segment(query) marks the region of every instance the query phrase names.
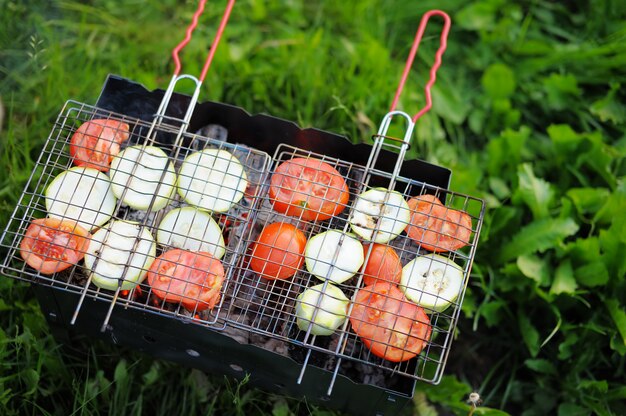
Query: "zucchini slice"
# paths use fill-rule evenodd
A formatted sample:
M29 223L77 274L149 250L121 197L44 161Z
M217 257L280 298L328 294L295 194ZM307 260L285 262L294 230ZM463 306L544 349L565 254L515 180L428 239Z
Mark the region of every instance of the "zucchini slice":
M111 164L110 173L113 191L117 198L121 198L124 203L132 208L143 211L148 210L152 202L152 211L157 211L167 206L175 192L176 174L173 165L163 150L155 146L148 146L136 145L125 149L114 158Z
M451 260L436 254L429 254L424 256L419 256L409 262L404 266L399 287L408 299L427 309L437 312L443 312L457 299L462 289L464 278L463 269Z
M114 220L93 234L84 259L86 269L94 284L103 289L116 290L119 285L122 290L130 290L145 279L148 269L156 257L156 244L152 235L146 227L134 222L119 220Z
M353 231L367 241L373 241L377 243L386 243L392 240L400 234L406 227L410 220L411 212L407 203L404 199L403 195L396 191L391 191L384 188L373 188L359 195L356 200L349 220ZM379 231L373 240L374 232L378 226ZM384 200L388 194L387 202Z
M298 296L296 303L296 308L297 324L300 330L306 331L312 323L310 333L314 335L330 335L340 326L346 321L349 300L343 292L337 287L332 284L328 283L324 292L322 283L315 286L308 288Z
M317 277L322 280L328 279L335 283L342 283L350 278L359 271L364 261L363 249L362 245L357 239L350 235L337 230L328 230L313 237L308 241L305 247L305 263L308 271Z
M226 212L235 204L240 201L243 196L248 184L247 176L243 166L238 159L226 150L219 149L205 149L187 156L180 167L178 179L178 193L188 204L214 212Z
M207 252L218 259L221 259L225 253L225 244L221 229L217 223L207 211L201 210L194 207L183 207L174 209L167 213L161 221L157 231L157 242L163 245L184 249L191 251L198 251Z
M110 220L115 210L116 200L111 188L111 184L108 176L96 169L83 167L73 167L56 176L45 191L45 200L46 208L50 217L73 220L85 229L92 231Z

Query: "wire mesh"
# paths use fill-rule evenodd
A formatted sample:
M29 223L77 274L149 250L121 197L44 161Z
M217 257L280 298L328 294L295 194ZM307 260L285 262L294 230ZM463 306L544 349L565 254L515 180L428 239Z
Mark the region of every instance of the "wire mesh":
M302 149L280 144L273 158L273 168L256 210L252 226L244 237L244 252L236 264L238 277L227 294L224 319L231 325L282 341L279 349L305 365L311 363L339 374L352 373L352 366L380 368L385 375L398 375L437 383L442 374L467 283L484 211L481 200L403 177L395 177L395 188L390 192L380 187L393 178L390 173L331 158ZM378 214L359 208L359 200L372 193L387 195L386 204L377 204ZM307 301L298 300L306 290L315 290L316 294ZM370 223L359 220L367 213Z
M80 294L74 321L86 298L106 301L112 306L136 308L220 330L242 343L256 344L302 364L301 379L310 364L328 370L336 377L339 373L357 382L389 388L390 380L400 378L438 383L442 375L462 303L482 222L483 201L379 169L374 161L365 166L284 144L278 145L273 156L249 147L184 132L181 127L151 123L70 101L59 116L2 238L2 247L9 250L1 268L4 275ZM100 164L77 166L81 151L97 149L97 136L113 138L102 146L101 157L112 147L117 157ZM29 240L29 226L50 217L71 225L61 239L44 239L60 226L47 224L34 240ZM23 259L25 255L58 261L53 266L69 266L52 274ZM82 127L97 119L100 126L91 143L77 144ZM80 226L92 240L86 247L75 241ZM36 241L40 247L23 248L24 241ZM392 140L383 146L397 149L400 145Z
M147 122L69 100L56 121L1 240L2 247L8 251L1 266L4 275L81 294L81 301L87 297L122 305L191 320L206 325L215 325L225 292L232 278L243 232L247 227L270 161L269 155L251 148L184 132L181 127ZM86 245L77 245L76 239L85 232L92 241Z

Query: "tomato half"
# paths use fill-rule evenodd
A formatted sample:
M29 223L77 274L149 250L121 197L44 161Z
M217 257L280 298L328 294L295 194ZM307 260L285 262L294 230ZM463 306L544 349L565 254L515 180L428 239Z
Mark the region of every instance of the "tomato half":
M276 211L308 221L324 220L337 215L343 211L349 198L349 192L347 184L339 172L327 163L313 158L295 158L284 162L277 167L271 178L270 184L269 195L273 203L273 207Z
M84 123L76 130L71 139L69 151L75 165L97 169L104 172L109 170L111 161L120 151L120 145L129 138L129 125L118 120L110 119L95 119Z
M394 362L406 361L418 355L428 343L432 329L429 318L421 307L407 300L399 289L393 285L379 283L362 288L355 297L354 304L350 317L351 326L367 348L376 356Z
M399 257L397 253L392 247L374 242L370 255L363 273L363 281L365 285L370 285L382 281L386 281L392 283L399 283L402 275L402 265ZM369 249L370 244L364 244L364 256L366 256Z
M55 218L34 219L27 229L20 245L20 255L28 265L44 274L50 274L64 270L77 263L83 258L91 237L88 231L73 221Z
M437 252L455 251L469 244L472 228L471 218L467 213L449 208L443 205L438 198L432 195L426 194L411 198L408 202L411 212L411 218L410 223L406 230L408 236L427 250Z
M276 222L265 226L253 246L250 263L250 268L261 275L261 277L272 280L277 279L286 279L294 275L301 267L304 260L303 255L307 241L305 234L293 225L288 223Z
M147 279L153 293L158 297L168 302L181 303L186 310L193 311L200 311L213 308L220 299L220 291L225 278L225 272L221 261L206 252L195 252L179 249L171 249L160 255L152 264L147 274Z

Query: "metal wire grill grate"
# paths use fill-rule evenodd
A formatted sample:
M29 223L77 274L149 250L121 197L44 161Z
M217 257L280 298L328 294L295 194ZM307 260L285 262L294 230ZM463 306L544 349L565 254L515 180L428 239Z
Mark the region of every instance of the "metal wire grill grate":
M377 276L382 279L383 271L366 267L375 256L367 239L355 234L349 223L355 213L355 203L359 195L368 190L377 189L392 178L390 173L357 165L286 145L279 145L274 156L273 169L255 214L254 220L243 246L248 248L236 264L238 278L227 295L224 319L231 325L283 341L282 351L297 359L298 355L291 346L302 347L301 359L305 365L311 360L317 365L340 374L354 364L379 368L387 373L435 382L441 377L467 282L484 208L481 200L435 187L407 178L395 177L395 191L404 202L420 195L436 195L442 203L426 198L430 206L421 210L424 226L413 226L412 238L406 233L411 225L405 224L395 237L379 246L388 249L378 256L381 264L391 260L392 254L398 255L396 261L406 270L409 263L418 257L427 258L435 250L441 257L432 261L432 268L443 268L444 273L458 268L461 279L455 292L445 298L427 288L422 289L416 303L420 303L422 297L429 297L431 306L422 308L429 315L412 315L413 320L423 320L429 332L407 337L412 332L392 331L385 342L378 342L377 355L366 347L354 328L364 319L353 316L354 324L349 318L328 336L314 335L315 317L298 326L297 297L307 289L322 284L321 293L329 293L327 287L332 283L350 300L348 314L360 304L382 309L395 300L390 293L381 294L382 301L374 305L372 300L358 300L359 293L366 294L363 288ZM264 270L252 265L259 262L274 270L292 263L296 248L280 250L289 245L276 239L263 243L262 231L276 223L287 223L299 230L309 243L314 237L331 230L338 231L347 238L358 241L362 254L355 251L332 253L341 249L333 247L326 259L317 259L328 275L315 276L307 262L303 262L290 277L275 279ZM275 201L280 190L291 192L299 186L305 187L316 178L321 184L319 194L323 204L336 205L338 213L321 220L305 210L301 206L318 207L317 202L310 199L300 200L296 192L291 194L291 199L286 205ZM333 168L345 180L349 198L337 204L338 185L319 174L321 162ZM416 359L393 362L376 355L393 356L392 349L408 355L416 338L425 345ZM295 160L318 169L317 174L289 173L280 167ZM447 251L455 237L448 236L446 227L460 229L464 234L462 248ZM364 258L364 266L350 272L343 266L349 256ZM328 269L353 275L341 283L332 282ZM260 243L274 248L274 256L265 254L256 257L254 247ZM397 323L407 319L407 311L391 311L389 319ZM317 303L311 304L318 314L333 313ZM374 323L374 329L382 331L384 325ZM277 183L280 189L278 193L270 190ZM398 280L392 286L403 288ZM462 211L465 222L458 219ZM392 205L389 209L393 211L399 208ZM272 180L280 175L281 181ZM294 233L290 238L299 239ZM335 199L327 198L331 193Z
M215 324L223 298L232 278L243 232L247 227L270 161L268 154L254 149L183 132L182 128L164 124L158 125L75 102L69 101L59 115L3 236L1 245L9 251L2 264L2 273L13 278L34 282L81 294L81 301L86 297L104 300L111 303L111 309L116 304L194 320L202 324ZM181 294L212 289L216 275L192 262L188 268L169 271L173 278L157 292L145 277L154 258L175 248L206 253L223 268L223 284L217 284L217 294L212 292L215 308L207 308L207 304ZM25 239L35 219L54 218L68 224L78 224L102 244L99 251L71 245L71 238L79 233L74 229L63 234L47 222L32 239ZM119 146L117 160L105 160L100 167L88 159L87 150L97 156L108 155L106 148ZM48 260L52 269L24 262L25 256L34 261ZM52 263L53 257L67 258L69 254L78 256L71 261ZM172 263L183 263L179 254ZM127 284L133 275L137 284ZM70 266L60 270L59 264ZM99 142L103 150L98 154ZM181 190L184 180L186 192ZM155 276L164 278L164 272ZM32 243L27 248L24 241Z

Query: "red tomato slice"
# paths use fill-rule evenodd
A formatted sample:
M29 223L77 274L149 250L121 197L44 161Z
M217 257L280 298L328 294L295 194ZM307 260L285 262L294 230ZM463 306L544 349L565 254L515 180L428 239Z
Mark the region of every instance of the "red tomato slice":
M455 251L469 244L472 228L472 222L470 217L467 213L446 207L434 195L424 194L411 199L407 202L412 213L410 223L406 230L408 236L427 250L437 252Z
M50 274L64 270L77 263L83 258L91 237L88 231L73 221L55 218L34 219L27 229L20 245L20 255L28 265L44 274Z
M158 297L168 302L180 303L188 310L194 312L213 308L220 299L220 291L225 278L225 273L222 263L210 254L206 252L195 252L179 249L171 249L160 255L152 264L147 274L147 279L153 293Z
M253 247L250 262L250 268L261 275L261 277L272 280L277 279L286 279L294 275L302 265L304 259L303 255L306 244L306 237L303 232L297 229L293 224L278 222L267 225L262 231Z
M374 355L392 362L399 362L408 360L418 355L427 344L430 338L432 328L428 317L422 308L407 300L399 289L393 285L379 283L362 288L356 296L350 318L352 328Z
M73 135L71 139L69 151L75 165L93 168L105 172L109 170L111 161L120 151L120 144L129 139L129 125L118 120L108 119L95 119L82 124Z
M270 184L269 195L273 202L273 206L276 211L308 221L324 220L337 215L343 211L349 198L349 192L347 184L339 172L327 163L313 158L294 158L279 165L272 176Z
M367 263L363 273L363 281L365 285L371 285L381 281L385 281L396 284L400 282L402 273L402 265L399 257L397 253L392 247L381 244L374 243ZM370 244L364 244L364 256L366 256L369 249Z

